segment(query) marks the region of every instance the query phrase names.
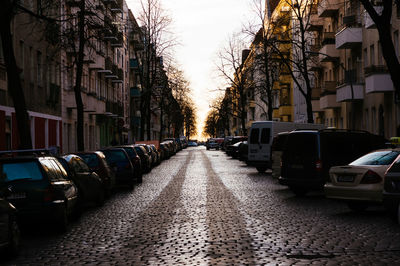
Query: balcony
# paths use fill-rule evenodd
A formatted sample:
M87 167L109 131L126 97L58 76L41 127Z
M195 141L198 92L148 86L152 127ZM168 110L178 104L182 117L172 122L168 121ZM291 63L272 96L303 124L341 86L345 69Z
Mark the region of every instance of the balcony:
M103 56L96 54L93 58L93 62L89 64L89 69L94 70L104 70L105 66L105 58Z
M141 95L141 93L138 87L134 86L136 87L131 87L130 90L130 96L133 97L140 97Z
M365 77L365 91L367 94L372 93L393 92L394 90L393 82L392 81L390 75L387 71L387 68L384 66L372 66L364 69Z
M315 99L317 100L313 100L311 101L312 107L312 111L315 112L322 112L323 110L320 106L320 99Z
M123 70L121 68L117 68L113 71L117 71L115 73L117 77L113 78L111 82L114 83L123 83L124 79Z
M112 40L111 41L111 46L114 47L118 48L123 47L124 40L123 35L121 32L117 32L116 35L116 39Z
M374 22L369 15L365 10L364 15L365 28L370 29L375 29L376 27L375 23ZM378 15L381 15L383 10L383 6L374 6L374 8Z
M335 94L336 92L336 85L337 85L336 81L324 81L326 82L322 82L321 91L321 96L329 94Z
M323 0L319 3L318 10L318 16L321 17L333 17L337 15L338 13L339 7L339 3L335 0Z
M322 36L322 40L321 42L322 46L320 50L319 51L319 60L322 62L334 62L338 60L339 56L339 51L336 49L335 44L335 34L332 32L323 32Z
M345 27L341 29L341 30L337 32L335 37L336 49L347 49L356 47L362 44L362 28L360 23L358 23L358 17L354 15L350 15L352 16L347 16L343 17L343 21L345 25Z
M138 60L133 58L134 59L129 59L129 64L130 68L135 70L139 69L139 62Z
M364 99L364 89L363 80L362 78L357 76L357 71L355 70L349 70L345 72L345 78L343 81L339 82L339 86L338 86L336 91L337 99L336 97L337 102L342 102L349 101L360 100Z
M279 116L291 116L292 114L292 106L288 105L281 105L279 108L278 112Z
M322 96L321 95L320 102L320 108L323 109L327 109L340 108L341 106L341 104L336 101L336 94L327 94Z
M107 74L111 74L112 72L112 62L110 58L108 57L106 57L104 61L105 62L104 65L104 69L102 70L98 70L99 73L105 73L107 76Z
M131 32L129 35L129 40L133 46L133 49L137 51L143 50L144 48L144 41L142 40L141 39L140 33L135 32Z
M112 64L111 67L111 72L106 74L105 77L106 78L114 79L118 79L118 66L114 64Z
M310 21L307 28L307 31L320 31L324 28L323 27L324 18L316 16L311 16L310 19Z

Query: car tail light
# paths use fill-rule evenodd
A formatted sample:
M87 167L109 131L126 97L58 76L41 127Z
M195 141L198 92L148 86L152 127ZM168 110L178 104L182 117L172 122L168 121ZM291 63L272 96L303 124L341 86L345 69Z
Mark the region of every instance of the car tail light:
M363 177L360 183L363 184L373 184L380 183L382 180L382 178L376 173L370 170L368 170L366 174Z
M54 196L54 192L52 187L50 185L49 187L45 189L44 194L44 200L45 202L49 202L53 201Z
M125 165L125 169L131 169L131 167L130 163L128 163Z
M322 161L321 160L317 160L315 164L316 169L317 171L321 171L322 169Z

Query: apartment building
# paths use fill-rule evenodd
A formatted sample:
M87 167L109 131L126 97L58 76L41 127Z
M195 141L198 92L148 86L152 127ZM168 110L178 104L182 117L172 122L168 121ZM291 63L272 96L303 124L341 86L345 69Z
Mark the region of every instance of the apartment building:
M11 28L13 39L14 52L16 59L18 68L20 69L20 76L30 121L33 148L47 148L53 146L58 146L62 148L62 130L61 97L60 87L61 83L60 70L60 60L59 51L57 48L59 41L57 34L50 34L51 32L56 33L58 29L57 25L47 25L38 20L33 16L25 12L20 12L15 15L11 24ZM2 52L1 41L0 42L0 150L19 149L19 144L17 123L12 100L7 90L7 73ZM58 10L58 6L54 4L51 8L43 9L32 1L21 1L20 4L33 13L50 14L56 17ZM43 34L47 28L47 34Z
M124 20L128 18L128 8L123 0L106 1L102 0L87 0L86 5L89 14L85 19L85 33L88 37L84 50L85 54L81 87L81 94L84 105L84 129L85 149L92 150L115 143L123 143L128 142L129 122L128 118L129 104L128 98L129 88L129 78L128 35L129 31ZM72 152L76 150L76 130L77 114L74 90L76 75L76 69L77 49L67 43L67 48L61 50L62 72L62 109L64 145L65 152ZM65 17L76 18L79 10L78 1L66 0L62 10ZM66 20L62 26L65 31L77 29L77 20Z

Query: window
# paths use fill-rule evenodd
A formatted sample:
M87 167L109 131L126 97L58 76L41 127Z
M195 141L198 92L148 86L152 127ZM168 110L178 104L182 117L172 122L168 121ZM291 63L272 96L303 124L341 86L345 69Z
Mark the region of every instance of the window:
M261 144L268 144L270 141L271 129L269 128L263 128L261 134Z
M37 85L40 86L42 85L42 53L39 51L37 51Z
M38 180L42 180L43 177L38 164L36 161L29 161L25 162L20 162L4 163L2 166L2 174L4 177L6 181L21 180L21 179Z
M375 52L374 45L371 45L370 48L370 63L371 65L375 65Z
M255 129L251 129L250 136L250 144L257 144L258 142L259 133L259 129L257 128L253 128Z
M378 61L378 65L383 65L383 60L382 60L383 58L382 53L382 49L380 41L378 41L378 59L377 57Z
M369 128L369 110L367 109L365 109L365 128L368 132Z

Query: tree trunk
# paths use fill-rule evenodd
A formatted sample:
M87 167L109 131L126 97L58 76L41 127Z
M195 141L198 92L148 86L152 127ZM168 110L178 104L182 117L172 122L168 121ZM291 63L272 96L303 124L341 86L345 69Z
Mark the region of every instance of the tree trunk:
M272 121L273 117L273 113L272 96L272 89L269 70L269 61L268 57L269 55L267 50L268 46L267 41L265 36L264 38L263 46L264 52L264 65L265 71L266 85L267 97L268 105L267 103L268 113L268 120Z
M382 53L385 60L392 80L395 90L396 95L400 97L400 65L396 55L395 49L392 41L391 34L391 27L386 25L379 26L377 25L380 41L382 48Z
M19 75L20 71L17 66L14 53L12 36L10 26L13 14L12 5L13 5L10 1L6 1L5 6L2 7L0 13L0 37L1 35L5 63L7 71L8 91L10 94L14 105L19 137L19 149L32 149L32 143L29 119L29 117L26 106L25 98Z
M77 62L77 68L76 79L74 89L75 98L77 110L77 147L78 151L84 151L85 147L84 142L84 108L81 93L81 85L83 69L84 54L85 36L85 0L80 0L80 8L78 17L79 21L78 22L79 46Z

